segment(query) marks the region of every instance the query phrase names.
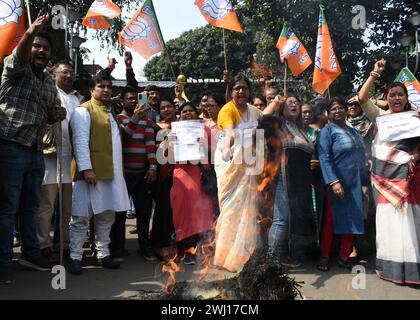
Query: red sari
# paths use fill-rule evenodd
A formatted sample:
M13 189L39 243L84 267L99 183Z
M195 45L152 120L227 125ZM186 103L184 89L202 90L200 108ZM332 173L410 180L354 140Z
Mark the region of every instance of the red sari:
M176 237L177 242L198 234L211 230L215 219L213 198L203 192L201 182L201 173L199 165L187 164L176 164L174 168L173 177L173 183L170 195L173 215L173 221L175 229ZM210 130L205 128L207 136L210 137ZM210 165L202 165L208 170Z

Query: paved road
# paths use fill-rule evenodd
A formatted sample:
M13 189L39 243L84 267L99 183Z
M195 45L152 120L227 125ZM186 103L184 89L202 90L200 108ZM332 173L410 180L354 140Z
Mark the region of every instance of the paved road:
M16 281L14 285L0 286L0 300L17 299L46 299L51 300L60 299L69 300L80 299L84 300L111 299L117 299L126 298L141 289L157 289L157 286L143 284L149 281L162 281L160 262L148 262L140 255L136 254L137 244L135 236L128 233L127 247L131 254L122 265L120 270L111 270L93 266L92 259L88 260L82 276L66 275L66 290L53 290L51 283L54 275L49 272L41 272L29 270L16 264ZM369 265L367 268L365 289L356 290L352 288L352 280L355 275L334 266L325 274L315 269L315 262L306 265L290 274L299 282L304 282L301 289L304 299L316 300L335 299L348 299L352 300L363 299L420 299L420 288L397 285L378 279ZM177 278L183 280L193 277L195 268L191 266L186 266L186 271ZM127 220L127 230L131 230L134 226L134 220Z

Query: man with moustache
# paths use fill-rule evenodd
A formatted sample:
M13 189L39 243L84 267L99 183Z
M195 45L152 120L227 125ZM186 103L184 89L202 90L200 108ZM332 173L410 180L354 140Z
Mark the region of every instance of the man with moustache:
M68 128L71 115L75 108L80 107L80 97L73 87L75 76L72 65L66 61L59 61L53 68L53 76L56 82L57 89L62 106L67 109L67 117L61 124L61 135L62 183L63 235L59 235L63 237L65 258L69 256L69 224L71 216L72 187L71 168L72 153ZM50 235L51 220L53 215L57 196L59 189L59 182L57 168L57 138L59 131L58 123L51 126L44 137L44 152L45 173L42 185L41 192L40 206L38 216L37 233L42 255L53 263L55 261L53 257L52 242Z
M9 284L15 282L12 267L13 247L13 230L17 211L20 215L20 228L22 240L22 254L19 264L42 271L49 270L52 266L49 261L41 256L36 230L36 216L38 211L41 185L44 174L44 163L42 155L43 137L47 123L51 124L66 118L66 109L61 107L54 81L45 69L50 59L52 48L52 42L49 36L41 32L48 19L48 15L40 14L22 38L14 52L4 60L4 66L0 90L0 243L0 284Z
M70 121L72 142L75 159L72 210L72 216L70 224L70 273L78 275L82 273L82 266L83 246L89 226L89 220L93 215L95 227L95 244L97 251L97 263L104 267L114 269L119 268L119 264L110 257L109 245L110 241L110 233L115 217L115 212L127 211L130 207L128 195L123 175L123 166L121 137L118 122L111 107L112 89L112 83L110 77L94 76L89 85L92 98L74 110Z

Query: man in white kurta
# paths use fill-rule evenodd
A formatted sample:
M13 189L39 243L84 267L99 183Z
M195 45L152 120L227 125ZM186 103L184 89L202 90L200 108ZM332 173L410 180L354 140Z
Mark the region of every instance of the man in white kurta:
M70 252L71 257L70 272L77 275L82 273L81 263L83 252L83 246L89 226L89 219L94 215L95 231L95 243L97 250L98 264L111 268L118 268L119 264L112 260L109 253L110 231L115 218L115 211L127 211L130 207L129 199L123 175L123 168L121 138L118 124L111 110L110 104L112 92L112 84L110 79L95 76L92 80L90 86L92 98L88 103L94 108L103 108L107 111L110 123L112 140L112 179L96 179L99 172L95 167L90 139L92 135L91 128L91 114L89 110L82 106L75 109L70 122L73 141L73 148L77 165L77 172L84 178L75 181L73 187L72 218L70 225Z
M79 97L73 87L75 77L73 67L67 62L60 62L55 65L53 74L61 104L67 111L67 116L61 123L62 132L61 139L62 174L61 178L62 188L62 204L63 234L59 236L63 237L63 245L67 257L69 248L69 224L71 216L72 192L71 164L72 156L71 146L68 127L71 115L75 109L80 105ZM51 222L59 189L59 173L57 169L57 163L58 159L57 154L57 139L61 138L57 136L49 147L44 149L44 155L45 171L41 191L40 205L38 214L37 225L37 234L40 245L41 254L52 261L52 241L50 235ZM57 129L59 124L55 124L53 128Z

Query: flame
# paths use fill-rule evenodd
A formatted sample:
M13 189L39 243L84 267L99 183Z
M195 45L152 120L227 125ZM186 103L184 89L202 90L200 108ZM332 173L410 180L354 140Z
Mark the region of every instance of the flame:
M183 260L185 259L185 255L188 253L193 255L195 256L197 251L197 247L190 247L188 250L184 251L184 255L182 259Z
M176 284L176 279L175 274L178 272L182 271L180 265L178 265L175 261L177 257L177 253L175 256L166 263L162 265L162 273L166 273L166 271L169 275L165 286L164 291L167 294L171 294L174 288L175 282Z
M214 255L214 251L215 243L216 240L213 233L212 239L211 241L202 245L201 248L202 261L201 262L203 267L199 272L199 276L200 274L199 280L201 280L207 275L210 268L213 264L212 263L212 259Z

